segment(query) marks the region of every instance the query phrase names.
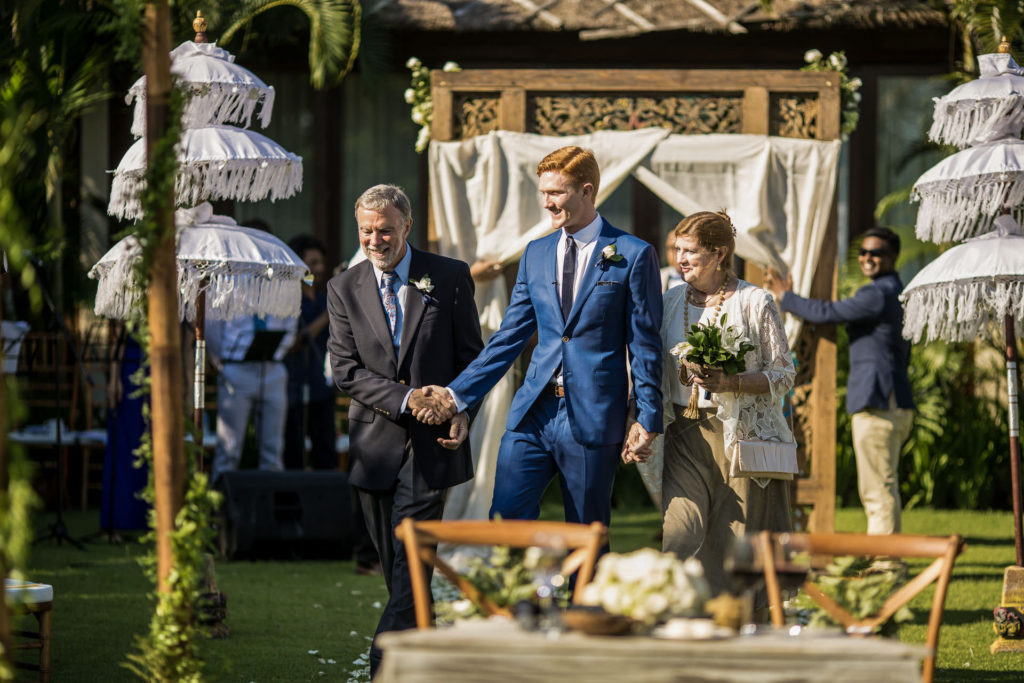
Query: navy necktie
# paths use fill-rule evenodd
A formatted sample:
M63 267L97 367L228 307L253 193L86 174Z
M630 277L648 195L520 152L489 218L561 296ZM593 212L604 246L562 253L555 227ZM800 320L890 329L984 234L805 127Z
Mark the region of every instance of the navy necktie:
M576 274L577 256L577 247L575 241L572 237L567 236L565 252L562 270L561 295L561 308L564 322L568 319L573 303L573 298L574 282Z

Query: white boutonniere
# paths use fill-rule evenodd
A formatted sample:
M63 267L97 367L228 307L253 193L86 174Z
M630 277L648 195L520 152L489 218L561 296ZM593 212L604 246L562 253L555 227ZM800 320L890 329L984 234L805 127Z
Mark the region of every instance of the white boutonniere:
M603 248L600 255L600 264L604 265L610 262L620 262L624 257L620 254L618 254L615 244L611 243Z
M418 280L410 279L410 283L414 285L420 291L425 294L429 294L434 288L431 280L429 274L424 274L424 276Z

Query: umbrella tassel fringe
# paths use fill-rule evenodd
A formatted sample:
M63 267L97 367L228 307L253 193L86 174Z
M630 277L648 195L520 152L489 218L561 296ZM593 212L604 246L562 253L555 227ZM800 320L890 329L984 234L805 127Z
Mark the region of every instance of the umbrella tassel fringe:
M935 112L933 122L928 134L931 141L943 144L950 144L961 148L1006 137L1008 133L1014 133L1018 136L1024 124L1024 96L1016 95L1000 99L952 101L941 98L935 98Z
M1017 335L1024 335L1024 281L1009 279L993 283L991 277L975 281L926 286L905 293L903 336L917 343L924 339L929 342L939 339L956 342L969 341L983 337L998 339L1002 337L1003 321L1008 313L1016 320Z

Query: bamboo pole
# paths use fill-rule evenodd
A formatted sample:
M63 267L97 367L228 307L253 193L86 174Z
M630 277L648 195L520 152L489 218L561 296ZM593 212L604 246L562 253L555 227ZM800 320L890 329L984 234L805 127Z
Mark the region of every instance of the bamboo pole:
M148 295L148 317L150 329L151 395L151 421L155 499L158 591L169 592L168 579L174 563L170 536L176 515L183 505L185 464L184 453L184 412L180 330L178 322L178 306L173 201L168 201L160 214L152 217L158 226L158 240L154 247ZM147 77L147 154L151 154L155 141L159 139L166 127L170 89L170 14L167 0L155 0L146 4L142 54L144 71Z
M1013 317L1007 313L1004 320L1006 343L1007 377L1008 383L1009 439L1010 452L1015 541L1016 563L1018 567L1024 567L1024 533L1022 533L1022 509L1020 471L1019 416L1018 412L1019 400L1019 387L1017 369L1017 345Z

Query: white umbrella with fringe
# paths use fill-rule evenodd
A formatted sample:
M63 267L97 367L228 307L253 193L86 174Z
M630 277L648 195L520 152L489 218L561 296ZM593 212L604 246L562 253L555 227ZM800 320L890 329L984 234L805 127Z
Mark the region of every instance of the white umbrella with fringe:
M944 96L935 98L933 123L929 131L929 139L937 143L954 145L961 148L1009 137L1018 137L1024 125L1024 72L1008 53L984 54L978 57L980 77L955 88Z
M176 195L179 206L191 206L208 199L229 199L239 201L259 201L268 197L274 201L292 196L302 189L302 158L289 152L268 137L254 131L227 126L210 126L183 130L178 153L179 170L176 180ZM141 217L140 195L145 186L145 173L147 166L145 139L140 139L128 150L115 171L107 213L122 219L137 219Z
M923 174L915 183L912 192L912 200L921 202L916 221L916 234L919 239L941 243L962 240L989 232L993 229L994 217L1002 213L1005 207L1011 207L1016 217L1020 220L1024 203L1024 140L1017 138L1005 138L970 147L944 159Z
M259 316L295 317L301 306L301 283L311 283L312 277L306 264L280 239L262 230L240 226L230 217L214 215L211 204L204 202L196 208L176 211L176 252L180 318L194 323L196 334L194 369L194 395L195 423L200 429L205 403L205 315L222 320L254 315ZM118 319L127 319L135 301L146 294L135 284L134 269L141 255L140 245L134 236L128 236L117 243L90 269L88 276L98 281L94 310L97 315Z
M248 70L236 64L234 55L212 43L201 43L186 41L171 51L171 72L190 97L184 111L184 124L188 128L234 123L248 128L256 108L260 108L258 119L264 129L270 122L276 91ZM136 137L142 137L145 131L146 77L142 76L132 85L126 97L126 104L135 104L131 133Z
M1006 345L1009 427L1013 505L1015 514L1015 545L1017 565L1024 566L1024 530L1021 519L1021 495L1019 481L1019 422L1016 339L1024 334L1024 237L1016 220L1005 214L994 219L995 231L969 240L946 251L918 273L906 286L901 296L905 308L903 336L915 342L940 339L953 342L968 341L983 337L996 338L1002 331Z

